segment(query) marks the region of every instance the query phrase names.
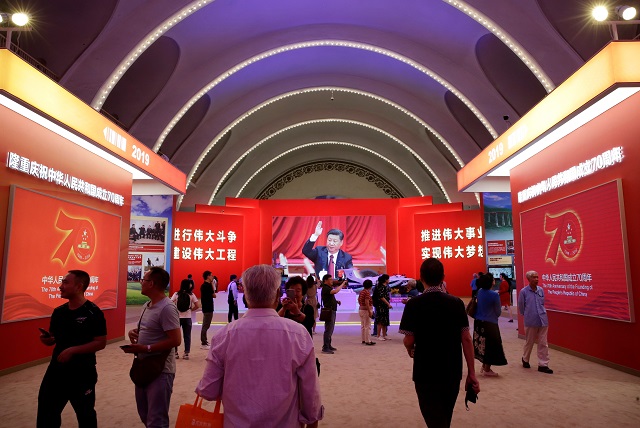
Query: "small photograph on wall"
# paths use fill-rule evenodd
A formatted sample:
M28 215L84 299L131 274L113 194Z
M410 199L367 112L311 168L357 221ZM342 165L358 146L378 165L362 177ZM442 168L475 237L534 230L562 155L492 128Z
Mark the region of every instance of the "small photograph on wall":
M131 275L134 266L139 267L141 277L153 266L161 267L167 270L168 263L166 259L167 249L170 244L171 219L173 204L173 197L164 195L139 196L135 195L132 198L132 205L129 232L129 267L127 283L127 304L142 304L148 299L140 294L140 280Z
M488 192L483 194L484 216L484 223L487 241L500 241L511 240L513 243L513 226L512 215L511 194L503 192ZM500 254L511 254L507 251Z

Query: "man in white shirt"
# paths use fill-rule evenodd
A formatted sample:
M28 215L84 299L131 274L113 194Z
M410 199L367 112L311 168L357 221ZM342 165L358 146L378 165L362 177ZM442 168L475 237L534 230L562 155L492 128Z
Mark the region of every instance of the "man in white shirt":
M203 376L195 391L208 401L221 399L224 407L224 427L262 427L269 426L296 427L300 426L315 427L323 417L324 409L321 403L313 342L306 329L301 325L291 320L279 317L276 310L280 295L280 274L269 265L259 265L249 268L242 276L249 308L243 318L222 328L212 339Z

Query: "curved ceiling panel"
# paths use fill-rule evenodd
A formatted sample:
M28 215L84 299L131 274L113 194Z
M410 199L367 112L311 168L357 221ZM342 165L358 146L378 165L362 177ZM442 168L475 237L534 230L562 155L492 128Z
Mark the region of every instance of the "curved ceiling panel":
M115 87L104 104L103 109L123 123L128 129L149 104L155 99L162 90L173 73L180 54L179 46L171 38L163 37L158 40L133 64ZM154 70L154 73L150 74L148 70Z
M459 90L449 82L427 67L407 57L392 51L372 45L341 40L315 40L278 47L247 59L226 70L199 90L180 110L171 120L154 145L154 150L159 149L165 137L182 115L186 113L192 104L207 92L217 91L219 85L232 77L243 88L247 81L255 80L250 77L238 78L237 74L250 75L259 69L260 79L266 79L270 76L282 77L282 70L288 70L290 75L301 75L313 72L317 74L333 72L345 72L340 69L347 69L352 73L365 72L374 74L373 78L382 81L388 81L405 85L415 82L416 87L434 86L432 82L426 80L431 79L454 94L477 118L493 137L497 136L493 127L473 103ZM365 52L354 54L349 49L357 49ZM300 49L314 49L300 53L294 52ZM391 58L395 61L390 63L387 58ZM274 58L277 54L283 57ZM381 66L385 61L387 66ZM384 69L384 76L380 75ZM441 90L436 87L435 91Z
M283 138L290 140L295 137L295 132L304 135L322 135L326 138L337 138L331 135L345 135L349 131L340 128L348 128L352 131L354 128L364 128L374 133L367 138L371 141L377 138L386 138L390 140L392 144L397 144L396 150L405 150L413 155L416 160L426 169L438 185L449 202L450 200L444 187L438 176L423 158L406 144L399 139L387 132L379 128L362 122L342 119L321 119L296 123L271 134L257 142L236 160L232 164L221 177L213 191L211 199L215 198L226 179L245 158L252 152L261 148L262 144L277 144L278 140ZM357 129L357 131L352 133L359 135L364 131L361 129ZM316 128L324 127L326 131L311 129Z
M225 196L234 196L259 168L288 149L292 151L270 163L245 188L242 194L259 195L268 183L274 183L300 165L358 159L406 195L420 194L410 181L435 198L477 205L474 195L457 193L456 171L508 125L502 116L519 116L548 91L568 77L609 39L601 27L586 26L586 6L577 0L560 1L412 0L393 2L386 0L153 0L91 2L64 0L56 2L39 2L35 31L21 36L20 45L61 75L60 83L77 96L98 108L104 104L130 126L129 133L150 147L156 146L192 178L183 206L209 202L215 190L214 203L223 203ZM343 146L340 154L330 153L324 146L307 144L327 141L348 142L360 148ZM352 123L298 126L294 131L287 128L300 123L327 119ZM287 192L305 181L296 179ZM398 169L386 163L377 154L391 161Z
M211 98L207 95L199 99L180 120L176 124L166 138L163 145L163 153L164 153L171 158L178 149L199 125L204 118L211 105Z
M449 110L458 122L465 130L481 150L494 140L493 136L487 132L486 127L485 129L474 114L456 97L452 93L447 91L444 95L445 102Z
M502 42L492 35L487 35L480 38L476 47L476 52L479 63L488 79L519 115L523 115L547 95L544 88L530 71Z
M247 151L260 139L296 123L321 118L340 118L373 123L393 135L409 135L405 138L398 136L418 153L427 153L439 161L444 160L439 153L432 145L421 145L428 141L425 134L421 132L425 124L410 112L403 110L383 99L376 99L366 94L337 88L334 90L322 88L312 88L292 93L280 100L256 107L251 111L236 115L231 122L231 127L215 130L197 130L207 136L216 131L217 137L204 148L189 176L194 174L209 149L215 147L217 140L230 129L235 129L231 141L237 152ZM192 157L194 153L184 153L183 155ZM364 103L362 98L370 98ZM308 108L300 109L301 104Z
M29 6L22 6L32 15L31 24L35 30L30 32L22 33L18 40L18 45L55 74L60 77L71 67L78 58L97 37L112 15L118 2L117 0L106 0L98 2L90 2L74 0L61 0L59 1L41 1ZM14 2L1 2L9 4L2 8L2 12L8 12ZM73 13L68 12L73 9ZM59 48L64 45L64 49Z

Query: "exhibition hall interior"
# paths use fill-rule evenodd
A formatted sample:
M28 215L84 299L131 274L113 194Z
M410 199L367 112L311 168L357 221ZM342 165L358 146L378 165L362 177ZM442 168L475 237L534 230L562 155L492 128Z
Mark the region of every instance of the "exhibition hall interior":
M97 353L98 382L96 408L101 426L137 426L134 391L128 375L132 355L120 351L148 299L140 284L156 266L170 272L169 298L191 274L198 299L204 271L216 275L218 292L209 336L226 326L230 278L259 263L274 266L285 282L292 276L322 276L330 269L346 283L339 293L334 338L340 351L322 355L324 323L317 320L312 338L322 373L319 378L327 426L422 426L408 358L398 327L408 298L408 282L420 279L420 265L431 257L444 264L446 292L469 303L473 274L487 271L500 289L501 273L512 281L499 323L508 363L495 378L482 377L479 402L464 412L464 392L459 395L451 426L486 426L511 422L527 426L634 426L640 418L640 330L634 314L640 303L640 225L635 220L640 209L640 120L640 1L591 2L579 0L400 0L188 0L84 1L0 0L0 236L0 335L10 350L0 354L0 417L25 427L35 425L38 387L53 350L41 343L39 328L48 329L53 310L66 302L59 288L68 271L81 269L91 276L85 296L105 313L107 348ZM552 376L523 371L524 319L516 307L530 271L536 271L545 294ZM383 274L390 275L390 340L360 347L359 295L367 278L375 282ZM188 361L178 360L170 416L173 427L180 405L192 401L208 352L197 349ZM353 415L353 405L381 403L382 385L372 378L380 371L390 378L385 414ZM344 258L328 265L316 256L320 248L331 248L338 235ZM204 313L193 311L193 342L198 342ZM76 426L73 410L66 406L62 426ZM549 412L523 405L534 395ZM6 400L21 396L19 406Z

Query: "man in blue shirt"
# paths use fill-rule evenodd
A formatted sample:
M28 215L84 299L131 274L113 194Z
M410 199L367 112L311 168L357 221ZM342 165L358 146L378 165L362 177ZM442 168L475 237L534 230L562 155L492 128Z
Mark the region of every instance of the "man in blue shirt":
M548 319L544 303L544 292L542 288L538 286L538 273L534 271L528 271L526 275L529 285L521 290L518 299L518 307L520 314L524 315L525 341L522 363L524 368L530 368L529 359L535 342L537 341L538 371L549 374L554 373L548 366L549 358L547 338L548 328Z

